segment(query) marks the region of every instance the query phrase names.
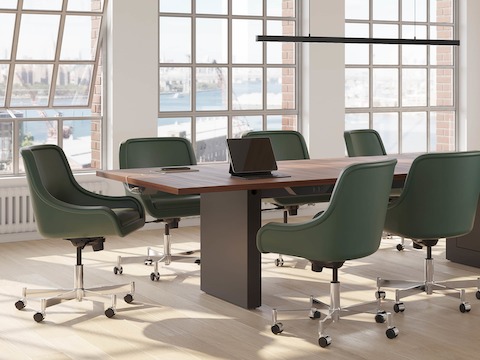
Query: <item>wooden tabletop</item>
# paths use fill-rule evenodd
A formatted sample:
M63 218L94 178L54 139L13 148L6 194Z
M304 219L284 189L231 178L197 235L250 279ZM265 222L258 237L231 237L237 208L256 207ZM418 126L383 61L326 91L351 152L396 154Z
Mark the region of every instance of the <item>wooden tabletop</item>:
M395 158L398 160L394 177L398 179L404 179L414 159L419 154L403 154L397 155L358 157L348 157L324 159L277 161L279 173L289 175L289 177L260 179L246 179L230 176L228 163L213 163L190 166L193 171L177 172L169 172L163 171L159 168L147 168L112 170L99 170L95 172L98 176L134 185L158 190L177 195L198 194L202 193L244 190L256 190L333 184L346 166L356 163L378 161Z

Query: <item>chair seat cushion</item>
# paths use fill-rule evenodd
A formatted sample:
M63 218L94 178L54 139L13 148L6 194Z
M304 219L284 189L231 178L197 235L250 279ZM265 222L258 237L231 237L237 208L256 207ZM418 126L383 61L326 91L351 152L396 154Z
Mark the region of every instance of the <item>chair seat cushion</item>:
M140 217L139 211L132 208L114 208L111 210L115 213L119 220L122 227L137 221L141 218Z

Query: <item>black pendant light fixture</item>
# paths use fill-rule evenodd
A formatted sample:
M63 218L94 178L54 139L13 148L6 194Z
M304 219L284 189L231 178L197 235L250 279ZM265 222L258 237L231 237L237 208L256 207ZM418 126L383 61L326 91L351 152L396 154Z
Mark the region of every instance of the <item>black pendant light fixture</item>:
M412 39L396 38L374 38L352 37L338 37L316 36L311 36L310 34L307 36L292 36L270 35L256 35L256 41L263 42L282 42L305 43L332 43L355 44L381 44L414 45L426 45L449 46L460 46L460 40L436 39L417 39L416 36ZM416 12L415 14L415 25L416 23ZM416 0L414 7L416 10Z

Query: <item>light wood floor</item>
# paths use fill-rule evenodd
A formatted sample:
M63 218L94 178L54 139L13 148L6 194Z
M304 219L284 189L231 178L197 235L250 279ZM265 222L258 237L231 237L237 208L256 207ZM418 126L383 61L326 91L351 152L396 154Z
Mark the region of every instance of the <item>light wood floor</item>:
M273 262L275 254L263 255L263 305L255 310L245 310L207 295L199 289L200 266L190 262L177 262L161 267L162 279L153 283L148 276L152 269L141 262L125 264L123 275L114 275L112 270L118 255L143 255L147 246L161 243L159 236L161 231L138 231L126 238L108 238L103 251L93 252L90 247L84 251L85 287L136 281L136 297L131 305L119 298L117 315L111 319L104 316L102 301L68 302L48 309L45 320L38 324L31 318L40 305L32 299L22 311L15 310L14 303L20 296L22 287L68 287L72 285L75 252L69 241L59 240L40 240L0 244L0 359L249 359L389 359L476 359L480 350L480 301L476 300L474 287L467 289L467 299L472 305L471 313L460 313L457 299L440 295L419 295L405 299L406 311L392 316L401 334L391 341L385 335L385 325L375 323L372 315L357 315L328 326L332 344L325 349L317 345L317 321L308 319L307 312L280 313L285 329L281 335L273 335L270 330L271 307L306 308L310 293L327 301L331 272L327 269L322 273L313 273L306 261L287 257L285 267L276 267ZM406 251L398 252L395 248L397 240L383 240L380 250L370 257L346 263L340 272L343 305L374 299L375 277L422 279L424 251L413 249L408 241ZM443 240L435 249L436 279L476 277L480 270L446 261ZM175 250L197 249L199 245L199 227L181 227L172 231ZM387 290L385 309L391 311L393 292Z

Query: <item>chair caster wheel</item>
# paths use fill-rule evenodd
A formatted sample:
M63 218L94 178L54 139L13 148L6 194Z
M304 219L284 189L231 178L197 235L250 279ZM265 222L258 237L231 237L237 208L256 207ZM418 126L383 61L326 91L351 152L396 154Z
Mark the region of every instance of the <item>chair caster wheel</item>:
M382 312L378 312L375 316L375 319L376 323L383 323L385 322L387 317L387 313L384 311L380 311Z
M312 312L311 312L310 316L309 314L310 319L319 319L321 316L321 312L317 310Z
M105 310L105 314L108 318L112 318L116 313L114 309L111 307Z
M461 304L460 304L459 308L460 312L464 313L466 312L470 312L471 308L471 305L469 303L465 302Z
M380 290L375 293L376 300L377 299L382 299L382 300L386 298L386 292L381 290Z
M145 265L151 266L153 264L153 260L151 259L146 259L144 262Z
M401 302L399 303L394 304L393 311L394 309L395 313L403 312L405 311L405 307L403 303Z
M332 340L330 336L326 335L327 336L323 336L318 339L318 344L319 342L320 347L324 348L331 344Z
M132 294L126 294L124 297L124 301L129 304L133 302L133 298L134 299Z
M22 300L18 300L15 304L16 309L21 310L24 308L25 308L26 305L24 301Z
M480 300L480 291L477 291L476 294L476 298Z
M398 251L403 251L405 247L404 246L403 244L398 244L397 243L396 248Z
M196 264L200 265L201 263L201 259L197 259L195 260L195 264Z
M275 260L275 264L277 267L285 265L284 264L284 263L283 259L278 258L276 259Z
M393 327L386 330L386 336L390 339L396 338L398 336L399 332L399 330L395 327Z
M115 275L120 274L124 273L123 272L123 268L121 266L119 267L115 266L113 270L113 271Z
M276 335L281 333L282 331L283 333L283 324L281 323L277 323L271 327L271 329L272 333Z
M160 275L157 271L157 273L152 272L150 275L151 282L152 281L159 281L160 279Z
M35 313L33 317L36 322L38 323L43 321L45 317L43 313L39 312L38 312L36 313Z

